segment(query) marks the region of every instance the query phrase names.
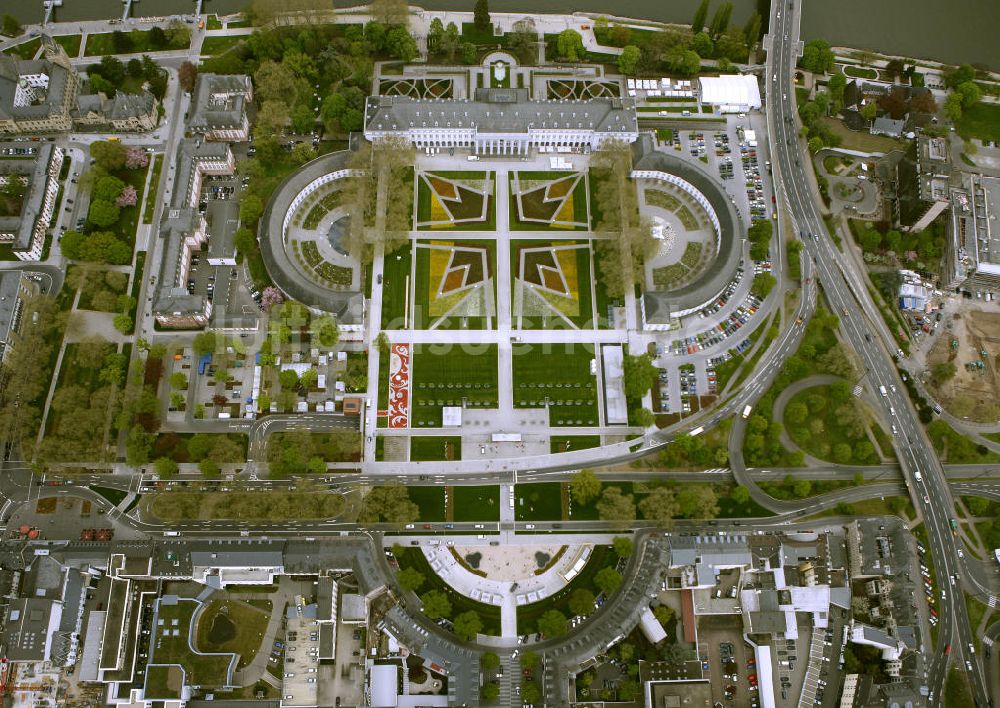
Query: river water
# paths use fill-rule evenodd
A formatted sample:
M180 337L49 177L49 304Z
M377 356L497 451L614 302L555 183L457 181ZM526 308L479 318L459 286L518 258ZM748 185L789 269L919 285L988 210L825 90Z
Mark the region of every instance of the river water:
M803 39L823 38L835 45L871 49L912 57L929 58L951 63L979 63L1000 71L1000 43L995 38L1000 22L1000 0L795 0L804 3ZM700 0L628 0L611 6L617 15L671 22L688 22ZM490 7L495 11L530 13L544 7L544 12L608 12L610 3L606 0L491 0ZM119 16L122 6L120 0L63 0L63 6L56 11L56 20L68 22ZM133 6L133 16L157 16L194 12L194 0L137 0ZM42 17L42 0L0 0L0 10L14 14L23 22L39 22ZM471 9L474 0L410 0L427 9ZM248 0L205 0L205 11L223 14L237 11L248 4ZM742 24L757 5L756 0L734 0L733 22ZM337 0L336 6L358 3ZM722 0L713 0L712 7L720 5Z

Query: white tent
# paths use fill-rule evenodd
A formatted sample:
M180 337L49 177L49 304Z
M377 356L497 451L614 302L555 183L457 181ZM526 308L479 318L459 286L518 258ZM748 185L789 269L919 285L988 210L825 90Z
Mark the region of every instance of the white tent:
M759 87L757 78L752 75L723 75L716 77L703 77L699 79L701 98L702 103L719 106L721 112L743 112L761 107L761 101Z

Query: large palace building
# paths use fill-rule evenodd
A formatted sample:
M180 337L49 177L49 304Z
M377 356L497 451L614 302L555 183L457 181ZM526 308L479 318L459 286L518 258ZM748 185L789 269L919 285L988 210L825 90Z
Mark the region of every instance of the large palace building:
M527 88L477 88L472 99L424 99L405 96L374 96L369 98L366 106L365 137L371 141L388 137L405 137L418 148L464 148L481 155L523 155L533 148L567 148L576 151L597 150L607 139L633 143L639 135L633 100L609 96L608 98L532 100Z

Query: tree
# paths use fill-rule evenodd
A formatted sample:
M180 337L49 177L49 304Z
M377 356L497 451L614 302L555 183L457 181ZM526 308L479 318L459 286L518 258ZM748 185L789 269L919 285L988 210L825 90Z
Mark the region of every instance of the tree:
M952 362L944 362L933 365L931 371L933 380L936 385L940 385L954 377L957 372L957 366Z
M317 319L313 324L320 346L331 348L335 346L339 340L339 331L336 320L333 317L328 316Z
M373 487L364 498L358 520L363 523L372 523L382 520L394 523L403 523L413 521L419 517L419 507L410 500L407 489L399 485L390 484Z
M963 109L967 109L972 107L980 101L981 97L981 90L978 85L971 81L967 81L960 84L956 87L955 92L960 96Z
M702 0L702 1L696 10L691 23L691 30L693 34L698 34L703 30L706 21L709 8L710 0Z
M315 388L318 383L318 373L315 368L311 368L304 371L299 378L300 385L306 390Z
M572 498L578 504L585 505L597 497L601 493L602 483L591 469L583 469L573 475L570 485L570 490Z
M585 588L576 588L570 595L568 601L568 608L573 615L581 615L585 616L591 613L594 609L594 603L595 599L593 593L589 590Z
M103 175L94 180L91 190L91 198L97 200L102 200L110 202L114 201L121 193L126 184L120 179L111 175Z
M93 224L100 227L107 227L116 223L120 216L120 209L111 202L100 199L91 202L87 219Z
M491 26L491 20L489 11L488 0L476 0L474 8L474 22L475 28L481 32L488 30Z
M204 477L210 479L219 477L221 473L220 465L213 460L206 458L198 463L198 469Z
M646 428L652 427L655 423L655 416L653 412L647 408L640 408L632 411L633 423L636 425Z
M388 32L386 38L386 47L390 55L405 62L410 62L419 54L415 40L404 27L397 27Z
M962 96L957 93L951 93L946 98L943 106L943 110L950 120L954 122L959 120L962 115Z
M439 590L429 590L420 596L420 602L423 603L425 615L432 619L451 616L451 602L445 594Z
M300 382L299 377L295 370L291 369L280 371L279 378L279 382L283 391L290 391L298 388Z
M463 42L461 45L461 54L463 63L468 64L472 64L476 62L477 54L476 46L470 42Z
M719 508L717 502L717 497L712 487L708 485L685 485L677 492L676 499L681 515L687 518L709 519L714 518L719 514Z
M241 200L240 209L240 219L243 224L251 225L257 222L263 212L264 206L260 197L254 194L248 194Z
M405 25L408 20L408 8L406 0L373 0L370 4L371 14L379 22L385 25Z
M976 74L975 69L970 65L964 64L951 71L945 72L944 78L945 84L948 88L955 88L961 84L972 81Z
M823 40L817 39L806 43L800 63L803 68L814 73L826 74L830 72L834 65L835 57L834 53L827 42Z
M630 557L634 550L634 544L631 538L624 536L618 536L613 539L613 547L619 558L624 559Z
M539 633L548 638L558 637L566 633L568 624L566 616L558 610L553 609L547 611L540 616L537 621L537 626Z
M149 154L146 150L139 146L130 146L126 148L125 165L125 169L133 170L147 167L150 161Z
M626 355L623 365L623 374L625 393L628 398L641 399L651 388L658 375L658 369L653 363L653 357L647 353L639 356Z
M732 2L725 2L718 7L712 18L710 29L710 35L713 37L718 37L728 29L732 14L733 8Z
M765 272L755 275L751 285L751 292L760 299L766 298L776 285L777 281L775 277L769 273Z
M117 331L124 335L127 335L132 333L134 326L133 320L130 314L126 312L122 312L115 315L113 319L113 325Z
M573 29L566 29L559 33L557 37L557 51L559 58L568 61L578 61L584 57L584 47L581 35Z
M744 26L743 31L744 36L747 43L752 46L761 38L762 20L760 12L754 11Z
M176 48L180 48L187 47L190 43L191 35L191 31L181 19L175 19L170 21L165 32L169 47Z
M114 172L122 169L125 164L126 152L126 148L121 142L109 141L98 141L91 144L90 149L91 153L91 157L95 160L95 164L108 172Z
M626 45L623 49L618 59L618 68L621 73L627 75L634 75L636 71L641 55L640 49L634 45Z
M172 478L177 474L178 468L178 464L172 459L165 457L160 457L154 461L154 470L160 480L167 480Z
M691 48L703 57L710 56L714 53L714 44L710 36L705 32L700 32L695 34L692 40Z
M118 209L136 205L138 197L137 191L133 185L126 185L115 199L113 203Z
M214 353L218 346L216 333L211 331L205 331L196 335L193 341L192 347L196 355L201 356L210 353Z
M18 20L13 16L9 14L4 14L2 20L2 27L0 30L5 35L9 37L15 37L21 34L23 30Z
M878 107L877 103L873 101L869 101L860 108L859 112L865 120L872 121L876 116L878 111Z
M594 583L604 595L611 595L619 588L623 581L622 575L613 567L608 566L602 569L595 574L594 579Z
M620 487L607 487L603 492L597 504L598 515L601 520L620 521L633 520L635 516L635 504L633 495L623 495Z
M480 695L483 700L489 701L494 700L499 697L500 693L499 685L495 682L491 681L491 682L484 683L480 691Z
M189 61L184 61L178 69L178 81L181 89L189 93L193 91L198 73L197 66Z
M521 686L521 697L524 702L528 704L534 704L539 702L541 698L541 691L537 683L533 680L525 680Z
M453 622L453 627L455 634L464 640L469 641L475 638L477 634L481 631L483 625L482 621L477 612L471 610L458 615Z
M519 663L522 669L532 669L538 666L540 659L537 653L531 650L523 651L519 660Z
M400 570L397 575L397 579L400 585L404 590L415 591L419 589L424 583L425 579L424 575L414 568L408 567Z
M488 651L483 653L480 659L481 667L485 670L493 669L500 666L500 657L494 652Z
M639 509L642 513L644 518L654 521L660 525L668 525L672 519L678 515L679 507L673 489L661 486L654 489L639 504Z

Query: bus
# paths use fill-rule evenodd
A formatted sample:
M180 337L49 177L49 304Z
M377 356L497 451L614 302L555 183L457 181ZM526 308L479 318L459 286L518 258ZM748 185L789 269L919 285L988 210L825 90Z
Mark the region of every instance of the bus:
M689 436L694 437L698 435L704 431L704 426L700 426L690 431Z

